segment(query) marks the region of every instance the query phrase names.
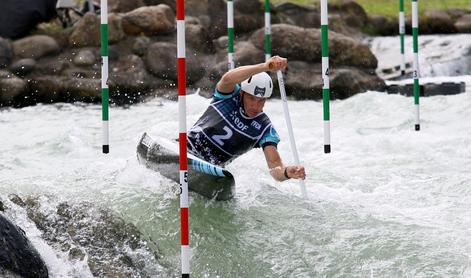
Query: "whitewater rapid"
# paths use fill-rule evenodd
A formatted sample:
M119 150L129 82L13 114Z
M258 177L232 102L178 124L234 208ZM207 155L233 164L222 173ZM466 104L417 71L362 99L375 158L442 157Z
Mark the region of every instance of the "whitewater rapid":
M193 251L192 274L201 277L463 277L471 276L471 88L468 84L466 94L421 98L421 132L413 131L413 98L374 92L363 93L342 101L332 101L331 106L332 154L323 154L322 103L312 101L288 102L301 161L306 168L308 199L302 200L298 183L294 181L279 183L271 179L261 150L253 150L227 167L236 177L236 198L229 202L213 202L190 192L190 245ZM0 110L0 196L4 201L9 194L47 196L51 206L61 201L78 202L86 201L109 208L136 226L159 247L161 267L179 277L179 200L176 193L177 184L138 164L135 153L136 144L143 132L168 138L176 138L178 133L178 104L161 98L126 108L112 107L110 113L110 155L101 154L100 105L68 104L40 105L18 109ZM91 277L85 262L72 262L59 250L54 250L41 240L40 233L19 208L10 214L28 233L46 261L52 277ZM285 164L293 163L280 100L269 100L265 108L282 138L279 149ZM191 94L188 98L188 126L194 123L209 104L209 99ZM471 76L461 76L467 83L471 85Z

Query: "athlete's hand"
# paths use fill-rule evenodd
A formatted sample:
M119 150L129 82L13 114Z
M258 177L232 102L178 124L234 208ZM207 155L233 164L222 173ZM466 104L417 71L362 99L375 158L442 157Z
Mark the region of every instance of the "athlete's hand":
M287 166L286 168L286 172L289 178L298 179L303 179L303 181L306 177L305 169L303 166L299 165L294 165L296 166Z
M287 67L287 63L288 63L286 58L283 58L279 56L273 56L265 62L265 64L269 71L271 71L276 72L276 71L285 69Z

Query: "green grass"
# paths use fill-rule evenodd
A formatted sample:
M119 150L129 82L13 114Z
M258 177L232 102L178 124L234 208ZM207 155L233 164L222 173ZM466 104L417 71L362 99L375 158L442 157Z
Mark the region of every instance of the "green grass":
M368 13L382 15L390 17L397 17L399 9L399 0L356 0L366 11ZM471 0L418 0L419 6L419 13L422 13L426 10L444 10L454 8L471 9ZM287 0L290 2L302 4L307 5L318 5L319 1L317 0ZM405 10L406 15L410 15L411 9L411 0L404 0ZM273 0L273 3L277 3L286 2L285 0ZM341 0L330 0L329 3L339 3Z

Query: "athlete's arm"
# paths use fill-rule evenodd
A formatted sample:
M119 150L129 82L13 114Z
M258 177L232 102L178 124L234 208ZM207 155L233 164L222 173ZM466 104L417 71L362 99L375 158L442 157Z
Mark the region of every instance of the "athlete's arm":
M257 64L253 65L243 66L233 69L225 73L220 80L217 85L217 90L221 93L226 93L228 94L233 92L236 84L238 84L247 79L251 76L261 72L283 70L287 65L287 59L277 56L273 56L268 60L264 63Z
M278 152L276 147L272 145L267 145L263 149L269 170L270 168L270 173L275 180L279 181L283 181L289 179L287 178L301 179L305 179L306 176L304 167L300 165L284 166L281 158ZM285 175L285 169L288 176L288 178Z

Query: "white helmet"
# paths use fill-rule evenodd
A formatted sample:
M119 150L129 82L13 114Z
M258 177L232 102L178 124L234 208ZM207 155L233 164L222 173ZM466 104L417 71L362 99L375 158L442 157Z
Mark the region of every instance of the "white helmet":
M241 83L241 89L247 93L257 97L268 98L271 96L273 89L273 85L271 77L265 72L261 72L252 76L246 80Z

